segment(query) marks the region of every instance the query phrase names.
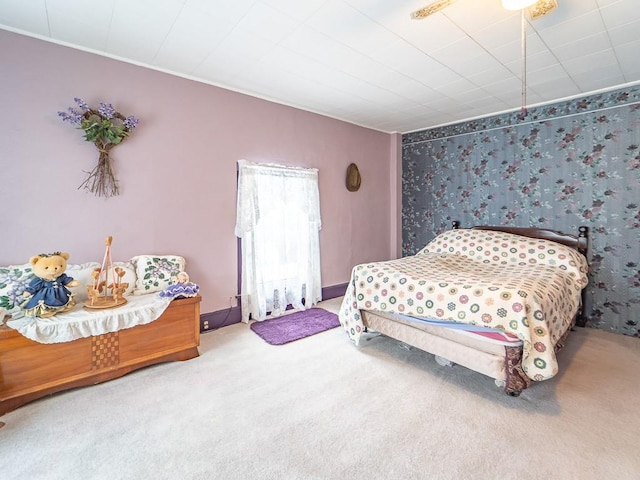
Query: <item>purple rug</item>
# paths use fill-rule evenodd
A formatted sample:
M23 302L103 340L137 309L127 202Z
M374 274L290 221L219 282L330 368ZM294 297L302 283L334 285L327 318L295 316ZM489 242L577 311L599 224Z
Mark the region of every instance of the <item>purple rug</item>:
M254 332L268 343L274 345L281 345L325 331L336 327L340 325L337 315L321 308L312 308L307 310L260 322L254 322L249 326Z

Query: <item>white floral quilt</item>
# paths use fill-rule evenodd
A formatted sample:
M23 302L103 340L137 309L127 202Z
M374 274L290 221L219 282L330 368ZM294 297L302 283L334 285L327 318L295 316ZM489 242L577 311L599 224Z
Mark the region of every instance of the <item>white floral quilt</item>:
M583 255L573 249L554 242L489 230L456 229L448 231L438 236L416 255L390 261L358 265L353 270L339 316L342 325L356 345L364 329L360 309L371 310L487 326L515 334L523 343L522 369L532 380L544 380L553 377L558 371L554 348L557 342L571 325L580 303L580 292L587 284L587 262Z

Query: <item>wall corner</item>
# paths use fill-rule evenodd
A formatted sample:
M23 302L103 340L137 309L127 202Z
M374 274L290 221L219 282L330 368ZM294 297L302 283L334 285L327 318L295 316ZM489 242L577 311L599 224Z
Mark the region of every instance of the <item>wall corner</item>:
M390 200L390 260L402 257L402 133L393 133L390 137L389 164Z

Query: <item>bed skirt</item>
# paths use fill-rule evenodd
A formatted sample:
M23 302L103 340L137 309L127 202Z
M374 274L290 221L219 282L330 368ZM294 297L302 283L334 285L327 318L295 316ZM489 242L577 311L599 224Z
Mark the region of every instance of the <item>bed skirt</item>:
M424 324L411 324L399 321L395 316L379 312L362 310L363 324L370 329L467 368L495 379L497 384L504 384L505 393L516 395L530 385L531 381L522 370L521 365L522 347L509 347L478 339L462 334L458 331Z

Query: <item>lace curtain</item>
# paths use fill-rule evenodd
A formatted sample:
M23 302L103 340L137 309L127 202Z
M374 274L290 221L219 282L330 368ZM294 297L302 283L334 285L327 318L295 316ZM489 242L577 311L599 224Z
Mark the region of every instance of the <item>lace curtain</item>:
M321 227L317 170L256 163L238 160L239 169L236 224L235 234L242 239L241 305L243 322L266 319L268 311L271 318L284 313L288 303L297 309L309 308L321 300L321 290L319 234Z

